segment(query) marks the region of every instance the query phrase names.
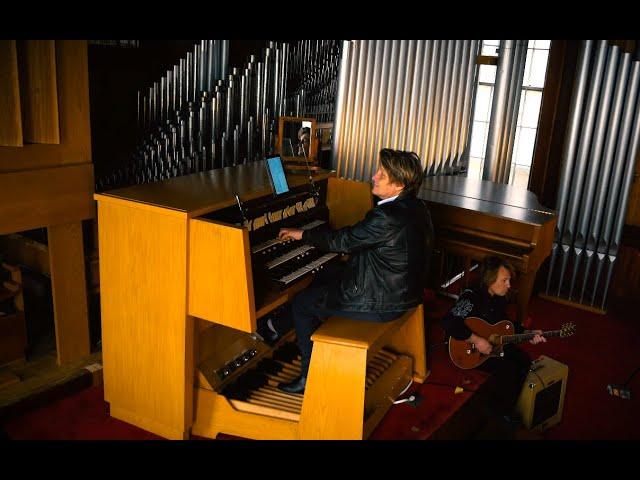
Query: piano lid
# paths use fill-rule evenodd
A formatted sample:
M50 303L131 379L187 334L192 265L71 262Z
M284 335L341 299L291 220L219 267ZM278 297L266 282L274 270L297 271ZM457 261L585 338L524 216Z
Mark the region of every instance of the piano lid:
M534 193L524 189L504 184L458 176L436 176L424 179L418 197L432 203L445 205L528 223L540 225L552 220L557 213L539 204L537 197Z

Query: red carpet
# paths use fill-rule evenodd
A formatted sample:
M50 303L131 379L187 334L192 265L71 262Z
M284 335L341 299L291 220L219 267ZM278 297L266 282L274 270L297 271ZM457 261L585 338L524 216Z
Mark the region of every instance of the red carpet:
M635 376L630 383L633 398L626 400L609 395L605 387L610 383L623 383L640 364L638 349L640 345L640 324L633 312L601 315L538 299L531 301L530 314L534 319L536 328L546 330L559 328L563 323L574 322L577 328L575 336L564 339L552 339L541 345L534 346L527 343L525 348L535 358L542 353L568 365L569 374L562 422L545 432L545 439L566 440L583 440L640 439L640 373Z
M543 354L568 365L569 373L563 418L561 423L544 432L544 438L558 440L584 440L639 439L640 411L638 407L640 391L640 373L631 381L632 400L625 400L608 395L606 388L607 383L622 383L639 366L640 358L636 353L640 340L640 324L629 315L614 314L598 315L536 298L530 303L530 314L534 322L533 327L545 330L558 329L564 322L573 321L578 329L574 336L566 339L550 339L547 343L535 346L525 344L524 348L535 358ZM423 401L415 408L407 404L394 405L370 437L379 440L401 439L412 440L436 438L455 413L463 411L469 404L475 390L485 381L486 373L460 370L450 364L444 344L440 344L444 336L438 322L451 302L446 300L432 299L425 304L428 318L429 336L428 343L433 346L429 356L431 374L424 385L413 385L404 397L417 390ZM61 439L102 440L152 440L160 437L108 416L108 406L103 399L103 388L91 387L8 420L2 427L10 439L57 440ZM454 385L463 386L467 391L455 395ZM220 434L219 439L234 438Z

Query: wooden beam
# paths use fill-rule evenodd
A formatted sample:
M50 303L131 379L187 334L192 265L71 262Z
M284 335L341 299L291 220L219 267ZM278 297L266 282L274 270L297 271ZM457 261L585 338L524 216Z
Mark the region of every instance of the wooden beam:
M476 64L481 65L493 65L497 66L498 64L498 56L479 55L476 60Z
M75 222L95 217L95 204L92 198L94 192L93 165L89 163L64 167L0 174L0 235L28 230L45 226Z
M22 121L21 114L19 84L18 79L18 69L16 49L16 44L15 40L0 40L0 113L0 146L19 147L23 146Z
M54 40L25 40L18 42L18 53L20 73L20 97L22 112L24 143L60 144L60 130L58 116L58 97L56 73L56 49Z
M78 222L48 227L48 239L56 338L57 360L59 365L69 363L80 359L90 354L90 347L88 317L85 268L83 244L82 224Z

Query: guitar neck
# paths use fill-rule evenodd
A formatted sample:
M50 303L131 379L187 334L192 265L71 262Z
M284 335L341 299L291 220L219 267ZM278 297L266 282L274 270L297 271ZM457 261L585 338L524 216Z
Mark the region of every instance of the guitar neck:
M526 334L506 335L502 335L502 344L519 343L530 340L535 337L536 333L524 333ZM543 332L540 334L546 338L562 336L561 335L562 330L555 330L551 331Z

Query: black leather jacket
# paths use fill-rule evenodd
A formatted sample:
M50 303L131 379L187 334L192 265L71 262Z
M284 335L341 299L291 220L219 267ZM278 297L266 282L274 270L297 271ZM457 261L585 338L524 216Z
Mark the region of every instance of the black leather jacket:
M422 303L425 279L428 272L433 240L433 229L430 215L423 201L410 194L405 194L392 201L375 207L368 212L363 220L354 225L333 231L304 231L303 240L323 250L350 254L341 280L337 279L329 288L325 302L327 307L338 310L376 312L401 312Z

